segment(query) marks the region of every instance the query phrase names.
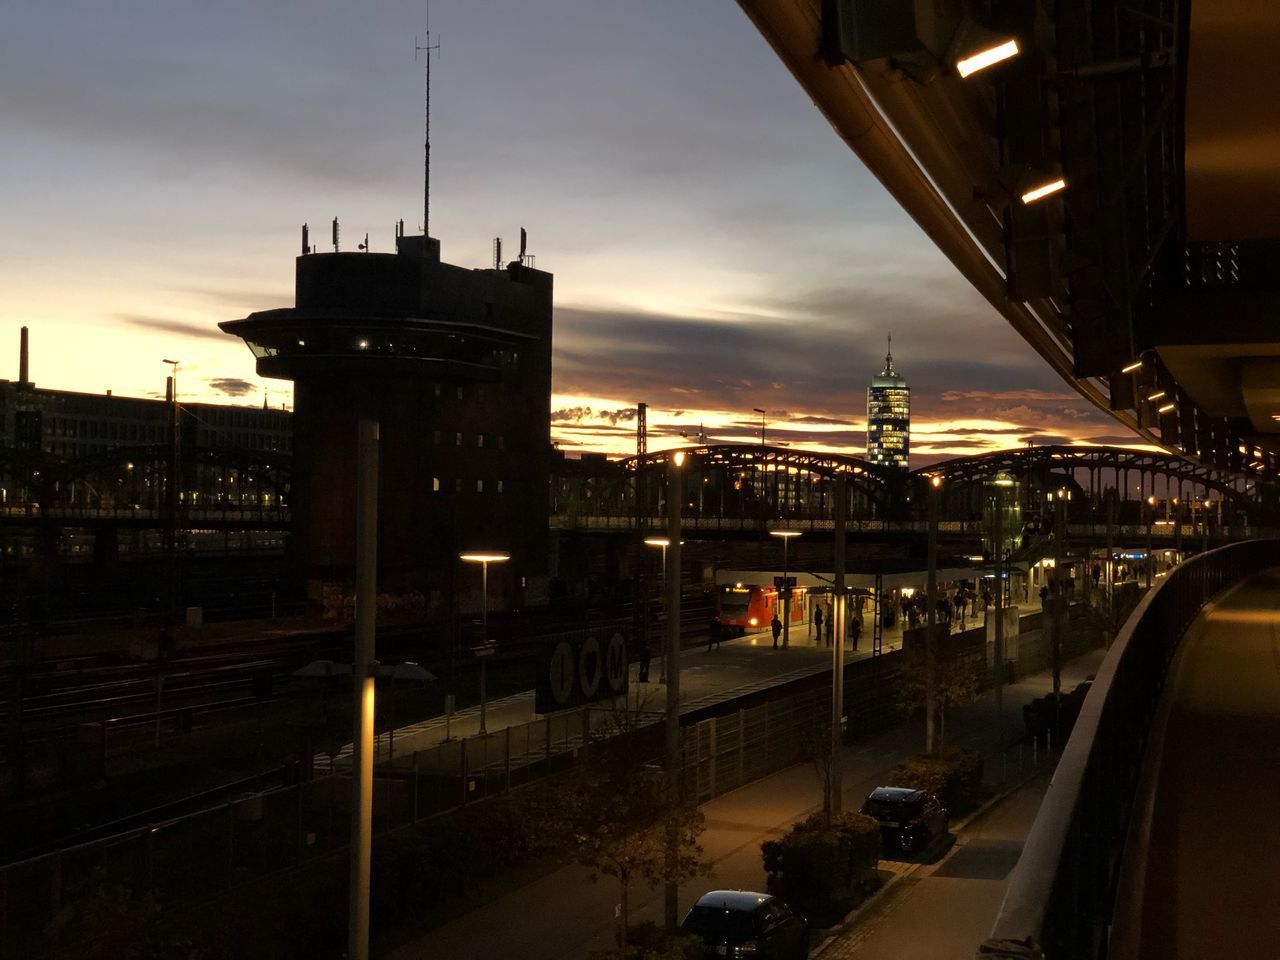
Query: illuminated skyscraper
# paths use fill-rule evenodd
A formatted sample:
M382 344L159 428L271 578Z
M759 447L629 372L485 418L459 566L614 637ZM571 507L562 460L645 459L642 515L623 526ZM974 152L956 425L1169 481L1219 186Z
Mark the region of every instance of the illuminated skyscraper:
M880 374L874 377L867 393L867 459L873 462L893 466L904 470L908 469L910 416L910 389L905 380L894 371L890 337L884 368Z

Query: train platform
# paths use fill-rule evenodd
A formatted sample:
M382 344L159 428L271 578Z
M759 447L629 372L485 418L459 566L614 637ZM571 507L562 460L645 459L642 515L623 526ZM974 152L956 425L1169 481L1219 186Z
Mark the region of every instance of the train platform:
M724 641L717 647L688 647L681 653L681 714L689 713L735 699L787 682L832 670L832 648L817 639L809 621L792 624L789 648L774 648L771 632L767 630ZM375 740L375 763L395 762L406 763L413 753L431 751L441 745L480 736L480 707L476 705L455 712L452 717L437 716L381 733ZM535 691L528 690L490 701L485 709L485 726L490 738L510 728L517 744L530 743L529 749L516 746L518 756L539 751L532 728L545 722L546 717L535 712ZM655 656L651 661L649 683L640 682L638 664L630 665L629 699L640 712L660 713L665 709L666 685L662 681L661 657ZM557 740L580 742L587 734L577 719L581 709L551 714ZM845 663L871 657L869 614L856 650L846 644ZM901 620L883 631L882 648L887 653L901 648L903 628ZM350 762L351 744L347 744L334 756L317 757L318 769ZM1041 612L1038 597L1019 608L1023 617ZM969 629L982 622L971 614L964 623Z

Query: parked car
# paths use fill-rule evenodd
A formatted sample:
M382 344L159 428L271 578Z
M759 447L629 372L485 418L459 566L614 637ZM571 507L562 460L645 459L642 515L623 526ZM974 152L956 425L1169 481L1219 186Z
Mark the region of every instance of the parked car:
M720 890L707 893L699 899L681 924L682 930L702 936L705 958L753 958L757 960L803 960L809 956L809 924L806 918L769 894L735 890Z
M875 788L864 803L861 812L876 819L880 825L883 850L914 853L927 849L935 840L947 836L949 812L933 795L918 789L888 786Z

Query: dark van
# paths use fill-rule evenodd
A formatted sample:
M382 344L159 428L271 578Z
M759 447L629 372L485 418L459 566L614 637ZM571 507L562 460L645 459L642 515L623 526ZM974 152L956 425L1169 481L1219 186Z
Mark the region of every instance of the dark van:
M948 811L933 795L917 789L898 787L877 787L864 802L861 812L876 819L880 825L883 850L887 851L899 851L912 854L926 849L937 840L946 836L949 822Z

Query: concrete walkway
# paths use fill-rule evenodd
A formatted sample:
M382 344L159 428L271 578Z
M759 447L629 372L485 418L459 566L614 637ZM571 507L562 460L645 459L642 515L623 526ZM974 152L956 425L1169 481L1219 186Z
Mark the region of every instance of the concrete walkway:
M1140 816L1132 832L1146 841L1126 847L1118 897L1113 957L1171 960L1229 957L1274 957L1280 949L1280 872L1280 829L1276 821L1280 774L1280 568L1255 575L1206 606L1183 638L1171 667L1162 702L1168 722L1154 724L1146 779L1139 792L1139 810L1146 809L1143 797L1153 796L1147 817Z
M396 960L460 960L483 957L487 960L577 960L612 945L617 888L606 878L593 885L585 868L566 866L455 919L389 954ZM680 891L682 912L707 890L722 888L763 889L764 879L759 849L761 841L782 834L796 821L820 807L820 780L811 765L796 765L702 805L708 826L700 841L714 865L714 876L688 885ZM895 763L922 750L922 723L910 721L845 749L844 803L847 809L857 809L870 790L885 783ZM955 710L948 721L951 742L982 749L992 743L997 725L994 696L988 695L972 705ZM1051 689L1050 675L1041 673L1005 689L1006 728L1021 729L1021 705ZM633 922L660 919L661 894L642 887L632 890ZM1102 654L1098 651L1070 664L1064 672L1064 684L1074 684L1094 671ZM991 780L1019 778L1017 751L988 765ZM905 872L911 865L885 862L885 868ZM1030 753L1022 754L1023 764L1030 764Z

